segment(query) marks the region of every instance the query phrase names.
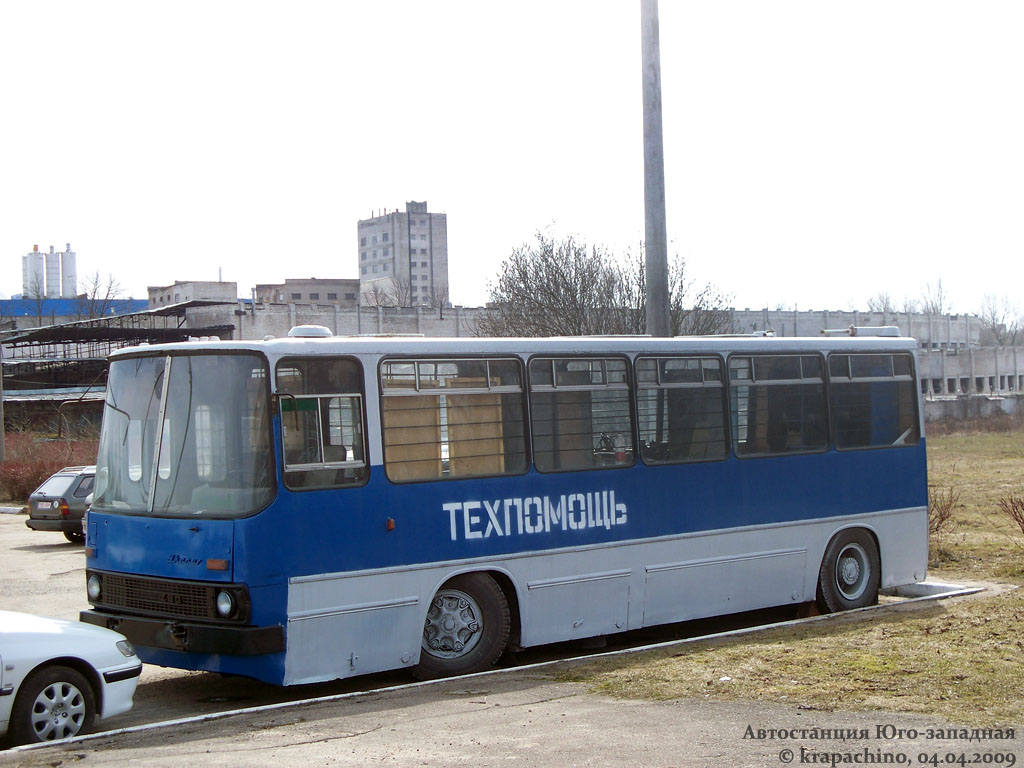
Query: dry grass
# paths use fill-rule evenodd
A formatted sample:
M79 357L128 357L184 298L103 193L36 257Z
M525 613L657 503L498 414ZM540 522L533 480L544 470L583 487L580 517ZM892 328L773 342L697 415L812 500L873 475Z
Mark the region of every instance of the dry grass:
M1012 495L1020 496L1024 490L1024 431L1009 433L972 433L947 436L929 440L929 483L935 488L955 488L959 493L959 504L954 513L956 528L954 533L932 540L932 574L952 579L1000 580L1024 585L1024 536L1011 519L1000 511L1000 501Z
M655 652L626 660L610 658L569 671L567 678L591 683L595 690L619 697L661 700L677 698L709 698L724 700L788 701L808 709L884 710L929 714L972 725L1024 724L1024 701L1020 696L1024 648L1019 638L1024 627L1024 591L1018 590L989 599L964 600L910 613L899 612L866 620L815 623L773 630L759 636L698 643L681 651Z
M1015 589L992 597L955 599L912 611L895 610L868 618L860 616L773 630L762 635L710 641L625 659L613 658L575 667L566 676L589 683L597 690L614 696L651 699L698 698L788 701L813 709L883 710L922 713L969 724L991 726L1024 723L1024 698L1021 694L1024 661L1024 589ZM941 542L931 542L935 556L931 575L941 579L969 579L1024 585L1024 537L999 509L999 499L1024 490L1024 432L955 434L929 440L931 486L960 492L953 514L955 529L940 531Z

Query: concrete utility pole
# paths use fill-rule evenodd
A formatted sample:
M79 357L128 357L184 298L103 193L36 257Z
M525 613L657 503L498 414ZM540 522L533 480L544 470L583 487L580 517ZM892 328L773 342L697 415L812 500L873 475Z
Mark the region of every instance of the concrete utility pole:
M646 303L646 328L649 335L664 337L671 336L668 276L664 170L658 5L657 0L641 0L644 167Z

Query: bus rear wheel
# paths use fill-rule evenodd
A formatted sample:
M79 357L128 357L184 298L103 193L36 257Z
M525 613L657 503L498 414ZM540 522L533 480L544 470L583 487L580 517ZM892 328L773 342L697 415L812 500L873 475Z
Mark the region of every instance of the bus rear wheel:
M863 607L877 603L880 577L880 557L873 537L865 529L850 529L837 533L827 547L820 569L817 596L817 605L822 612L832 612Z
M485 574L476 573L457 576L445 583L433 597L425 620L419 664L411 669L418 679L429 679L474 673L490 668L502 653L507 645L511 624L509 606L504 594L494 579Z

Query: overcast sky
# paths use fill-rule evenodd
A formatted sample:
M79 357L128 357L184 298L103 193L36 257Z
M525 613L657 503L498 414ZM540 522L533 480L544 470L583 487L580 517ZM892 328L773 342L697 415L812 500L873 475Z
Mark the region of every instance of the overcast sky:
M357 220L417 199L448 215L451 298L456 304L482 304L503 258L540 230L622 250L637 247L644 231L639 0L514 2L46 2L0 3L0 294L21 292L21 257L36 245L77 251L79 275L112 273L134 297L177 280L236 280L243 296L257 282L357 276ZM799 2L660 2L669 251L686 257L693 278L716 284L740 308L861 309L882 290L901 303L940 279L955 311L977 312L986 293L1018 301L1024 268L1024 3L919 1Z

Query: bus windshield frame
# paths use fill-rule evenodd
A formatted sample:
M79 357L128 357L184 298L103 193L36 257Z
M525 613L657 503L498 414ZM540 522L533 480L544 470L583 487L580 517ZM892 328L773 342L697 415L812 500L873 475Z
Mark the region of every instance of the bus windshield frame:
M226 351L222 352L158 353L120 357L111 362L99 448L93 506L97 511L160 517L236 518L250 516L267 507L278 493L274 459L269 364L265 356L255 351Z

